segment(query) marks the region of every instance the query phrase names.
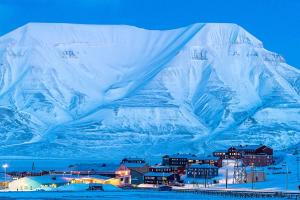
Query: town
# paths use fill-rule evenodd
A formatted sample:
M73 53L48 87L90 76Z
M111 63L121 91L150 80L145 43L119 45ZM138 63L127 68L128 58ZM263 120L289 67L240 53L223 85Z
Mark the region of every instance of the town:
M59 170L41 171L36 170L34 164L31 171L8 171L9 167L6 163L2 166L4 170L4 176L1 180L0 187L6 191L41 191L102 190L106 191L110 190L133 189L147 189L166 190L196 188L227 188L236 186L243 187L249 186L254 189L256 183L262 183L268 180L268 175L283 174L284 180L281 182L288 181L288 176L291 172L287 169L287 165L280 167L276 166L276 160L273 154L273 149L265 145L262 144L258 145L248 145L232 146L222 150L214 151L211 155L205 156L200 156L188 153L187 154L179 153L162 156L160 164L151 165L143 158L125 158L121 160L119 164L91 163L73 164L63 171Z

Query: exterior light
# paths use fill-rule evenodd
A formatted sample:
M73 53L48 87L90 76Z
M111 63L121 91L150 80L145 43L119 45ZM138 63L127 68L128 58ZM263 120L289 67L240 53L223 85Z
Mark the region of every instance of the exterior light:
M7 178L6 171L8 167L8 164L3 164L2 166L4 170L5 182L7 182Z

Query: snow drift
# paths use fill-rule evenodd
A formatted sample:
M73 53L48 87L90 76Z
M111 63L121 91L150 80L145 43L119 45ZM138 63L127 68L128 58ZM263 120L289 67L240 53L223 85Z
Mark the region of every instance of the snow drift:
M166 153L183 152L203 153L227 145L250 143L264 143L280 149L300 143L300 71L288 65L280 55L264 49L262 42L236 24L196 24L173 30L147 30L135 27L120 25L86 25L30 23L11 32L0 38L0 155L47 157L60 157L71 156L82 157L117 158L130 155L158 155Z

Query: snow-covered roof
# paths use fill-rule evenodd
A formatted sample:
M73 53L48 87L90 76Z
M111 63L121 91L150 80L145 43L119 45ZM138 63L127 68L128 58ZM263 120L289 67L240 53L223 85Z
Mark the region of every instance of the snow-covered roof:
M154 165L156 166L151 166L151 168L170 168L175 167L177 166L172 166L158 165Z
M106 180L111 179L111 177L104 176L100 175L91 175L87 176L78 176L80 177L77 176L72 178L79 179L85 179L92 178Z
M55 175L46 175L42 176L32 176L24 177L17 180L33 181L36 182L40 184L53 184L64 183L68 183L70 178L70 176Z
M134 158L128 157L130 158L125 158L122 160L133 161L145 161L145 159L141 158Z
M147 164L145 163L123 163L123 165L124 165L128 168L141 168L147 166Z
M73 165L70 167L69 168L70 171L88 171L105 172L115 172L120 166L121 165L111 164L102 164L94 163L92 164L77 164Z
M193 154L181 154L177 153L179 154L167 155L165 156L169 156L171 158L184 158L194 160L216 160L216 158L214 157L201 156L200 154L200 156Z
M167 177L173 175L172 173L167 173L153 172L149 172L144 175L145 176L152 176L163 177Z
M193 157L190 159L195 160L212 160L216 161L219 159L215 157L198 156L197 157Z
M195 158L197 156L193 154L184 154L176 153L178 154L167 155L165 156L169 156L171 158L187 158L187 159L191 158Z
M232 146L238 150L255 150L265 145L260 145L262 144L258 145L251 145L237 146Z
M218 167L207 164L193 164L188 168L192 168L207 169L215 169Z

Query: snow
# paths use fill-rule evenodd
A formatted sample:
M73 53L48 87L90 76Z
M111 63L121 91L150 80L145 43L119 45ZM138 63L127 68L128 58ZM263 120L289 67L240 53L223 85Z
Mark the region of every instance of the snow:
M83 184L77 183L79 184L72 184L60 186L61 187L51 189L51 191L58 192L66 191L81 192L88 190L89 186L89 184ZM108 192L116 191L120 191L121 189L117 187L110 184L104 184L102 185L103 191Z
M245 199L243 198L232 197L226 196L219 196L200 194L191 193L169 192L146 191L142 191L136 190L138 191L132 191L98 192L79 192L81 193L75 192L18 192L0 193L0 198L6 198L29 199L46 199L44 198L51 199L49 198L58 199L62 199L66 200L71 199L112 199L130 199L134 200L145 199L154 199L152 200L167 199L179 200L186 199L197 199L202 198L200 199L215 200L228 200L232 199L236 200L241 199ZM250 200L260 199L258 198L246 198ZM281 198L271 198L276 200Z
M187 152L199 154L231 145L264 143L277 149L283 149L299 144L300 116L300 71L288 65L281 56L263 48L262 42L236 24L196 24L172 30L150 30L124 25L91 25L69 24L29 23L0 38L0 110L1 156L18 156L64 158L68 155L77 158L92 158L96 156L103 160L114 159L119 160L125 156L158 156L180 152Z

